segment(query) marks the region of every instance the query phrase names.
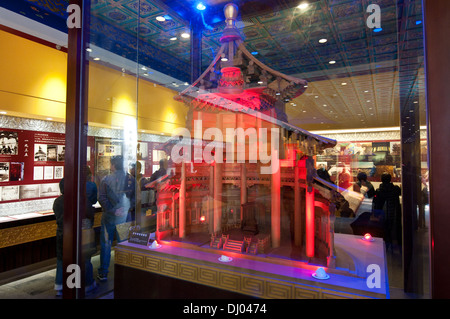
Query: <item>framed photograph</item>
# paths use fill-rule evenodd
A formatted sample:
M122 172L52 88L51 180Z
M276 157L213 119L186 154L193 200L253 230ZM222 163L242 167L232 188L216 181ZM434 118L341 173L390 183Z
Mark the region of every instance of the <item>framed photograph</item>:
M8 182L10 179L10 163L8 162L0 162L0 182Z
M42 166L35 166L33 169L33 180L43 180L44 178L44 167Z
M55 166L54 169L54 179L62 179L64 176L64 166Z
M49 180L54 179L54 167L52 166L47 166L45 167L44 168L44 180Z
M19 200L19 186L17 185L13 186L3 186L2 189L2 193L1 195L2 201Z
M0 131L0 154L5 155L17 155L18 153L18 133L16 132L4 131Z
M41 184L39 185L40 189L40 197L48 197L59 196L60 194L59 183L51 183L49 184Z
M47 161L47 145L45 144L35 144L34 151L34 160L37 161Z
M65 160L65 145L57 145L57 161L62 162Z
M20 185L19 189L19 193L20 199L24 199L39 198L40 196L40 192L39 194L40 189L39 184L36 184L32 185Z
M47 145L47 161L57 161L57 145Z
M10 181L22 181L24 177L24 162L14 162L10 163Z

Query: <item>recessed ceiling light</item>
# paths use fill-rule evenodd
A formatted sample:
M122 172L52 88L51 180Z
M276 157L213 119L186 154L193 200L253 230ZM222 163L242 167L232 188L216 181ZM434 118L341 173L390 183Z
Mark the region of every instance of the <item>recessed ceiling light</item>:
M315 97L316 99L320 97L316 95Z
M53 118L47 117L49 118L45 118L48 120L53 120Z
M369 103L372 101L370 100L365 101L368 103Z
M326 43L327 41L327 39L323 38L319 40L319 43Z
M419 102L417 101L412 102L415 104L416 104Z
M304 88L307 88L308 86L309 85L305 85Z
M198 3L196 7L198 11L199 10L202 11L206 9L206 6L202 3L200 3L202 2Z
M190 34L186 32L183 32L181 35L182 38L189 38L190 36Z
M145 71L148 69L144 66L142 66L141 69Z
M226 57L223 57L222 56L221 61L225 62L229 60L226 58Z
M327 105L325 104L322 105L325 107L327 107Z
M93 60L97 61L101 59L97 57L93 59Z
M7 114L7 112L5 111L0 111L0 114Z
M305 9L308 8L309 4L305 2L302 3L297 6L297 8L301 9Z
M263 81L259 81L256 83L260 84L263 84Z
M87 48L86 51L88 52L92 52L92 49L91 48Z
M364 93L368 93L370 91L366 90L365 89Z
M177 37L172 37L168 40L174 41L177 40Z
M337 62L333 60L332 60L328 62L330 63L328 64L335 64Z
M345 82L344 82L340 84L344 86L348 84Z
M167 19L163 16L159 16L155 18L157 19L155 20L162 22L166 20Z

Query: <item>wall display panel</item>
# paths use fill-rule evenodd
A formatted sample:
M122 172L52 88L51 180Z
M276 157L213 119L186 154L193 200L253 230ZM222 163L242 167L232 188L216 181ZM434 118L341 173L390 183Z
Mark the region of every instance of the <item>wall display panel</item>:
M14 201L18 201L56 197L60 194L58 183L60 179L64 177L64 169L65 137L63 133L46 132L29 130L7 129L0 129L1 142L0 159L0 176L1 198L0 206ZM12 215L10 211L8 215Z

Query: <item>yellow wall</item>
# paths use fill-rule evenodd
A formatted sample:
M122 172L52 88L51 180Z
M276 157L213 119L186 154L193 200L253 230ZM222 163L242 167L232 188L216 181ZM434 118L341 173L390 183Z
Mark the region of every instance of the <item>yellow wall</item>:
M45 118L49 117L61 121L65 120L66 83L67 71L67 54L65 53L0 30L0 59L1 63L0 90L0 110L12 115L39 118ZM89 100L88 118L90 125L122 127L126 118L135 118L138 114L138 129L153 132L161 132L170 134L175 127L184 126L187 109L183 104L172 99L178 92L148 82L130 75L122 75L122 72L91 62L89 70Z

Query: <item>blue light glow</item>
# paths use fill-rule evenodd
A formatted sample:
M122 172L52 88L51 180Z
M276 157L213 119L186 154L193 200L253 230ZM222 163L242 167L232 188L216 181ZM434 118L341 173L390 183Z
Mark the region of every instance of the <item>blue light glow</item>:
M375 27L374 32L379 32L383 30L382 28L376 28Z
M418 25L422 23L421 19L420 21L419 19L417 22L416 20L416 25Z
M206 6L202 3L200 3L202 2L198 3L196 7L198 11L199 10L202 11L206 9Z
M250 53L253 55L257 55L259 53L255 51L254 51Z

